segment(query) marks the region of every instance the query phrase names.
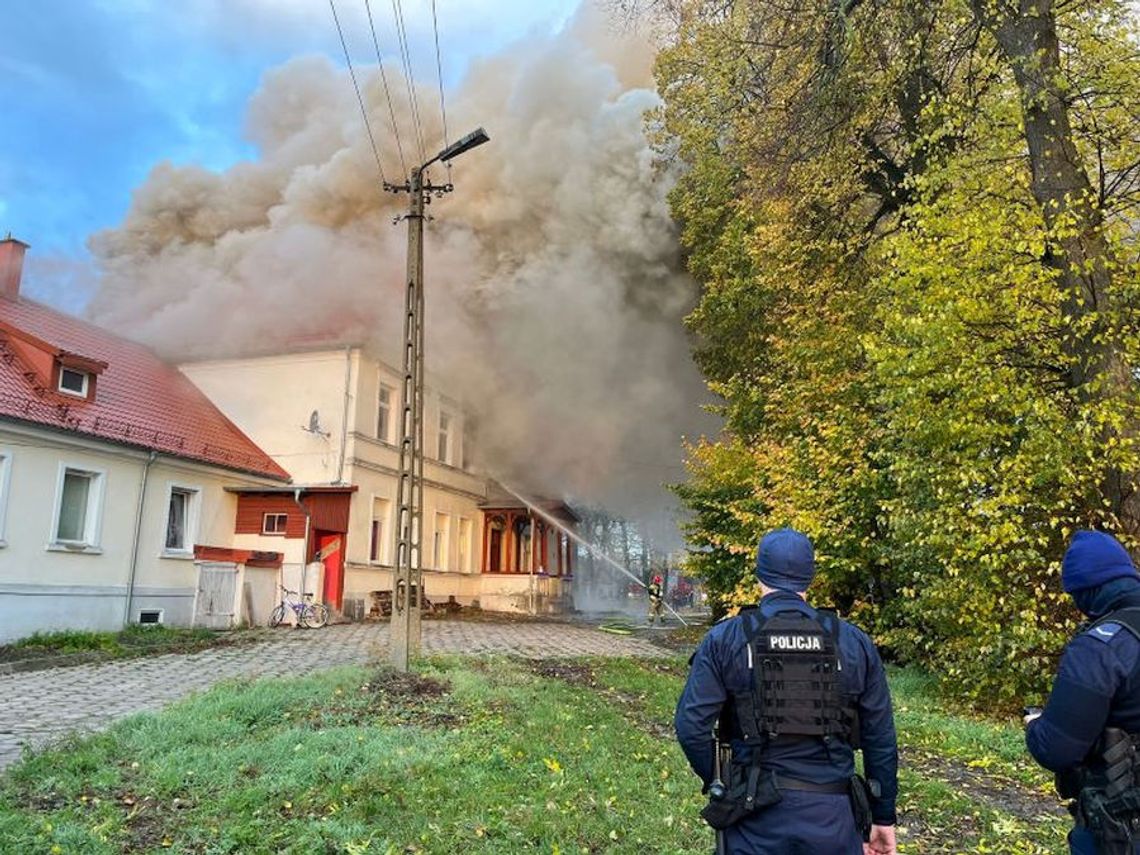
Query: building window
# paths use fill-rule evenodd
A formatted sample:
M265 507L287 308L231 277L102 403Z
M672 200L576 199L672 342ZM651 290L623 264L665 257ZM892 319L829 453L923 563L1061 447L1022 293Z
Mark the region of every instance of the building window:
M438 461L445 463L450 463L451 455L450 441L451 417L447 412L441 411L439 418L438 449Z
M445 569L448 556L448 538L450 523L450 518L444 514L436 513L435 518L435 527L433 541L433 561L432 566L436 569L441 570Z
M286 530L288 515L284 513L265 513L263 519L262 534L284 535Z
M473 527L470 519L460 518L458 522L457 542L458 554L458 569L463 573L471 572L472 539Z
M371 523L369 560L374 563L382 563L387 551L385 547L388 529L388 522L390 502L384 499L374 498L373 503Z
M86 398L88 394L90 374L61 366L59 371L58 390L67 394Z
M76 546L95 546L97 539L99 510L101 506L103 473L65 467L62 471L54 532L54 542L62 544Z
M392 405L394 388L381 383L379 390L378 399L376 437L380 440L386 442L392 442L391 430L392 422Z
M194 489L171 486L169 496L165 541L165 550L169 552L187 553L192 552L198 492Z

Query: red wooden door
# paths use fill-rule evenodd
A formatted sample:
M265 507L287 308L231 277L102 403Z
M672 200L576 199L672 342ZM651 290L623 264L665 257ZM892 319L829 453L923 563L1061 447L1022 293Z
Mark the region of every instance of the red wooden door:
M344 579L344 533L325 532L317 530L313 536L315 559L322 561L324 568L323 601L339 610L342 606Z

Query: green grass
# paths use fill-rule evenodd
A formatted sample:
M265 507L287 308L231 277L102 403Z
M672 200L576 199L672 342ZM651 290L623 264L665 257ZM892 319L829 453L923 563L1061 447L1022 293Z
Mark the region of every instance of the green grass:
M225 686L155 716L137 716L98 736L25 760L0 789L0 837L16 852L140 852L168 850L191 852L563 852L703 852L709 838L698 817L699 799L677 747L636 731L601 697L556 680L542 679L516 660L495 660L493 667L471 667L452 659L425 662L421 674L449 683L449 693L425 701L375 692L376 676L356 668L298 681L263 681L247 687Z
M508 658L478 659L450 657L421 661L414 680L353 667L299 680L222 686L157 715L136 716L103 733L27 759L0 781L0 838L13 852L378 853L709 853L713 837L699 819L700 791L671 735L670 722L685 671L682 657L657 661L602 659L536 664ZM904 760L900 831L903 853L1063 853L1064 821L1054 813L1036 820L1031 809L1039 798L1044 812L1056 804L1041 794L1046 778L1023 757L1019 727L941 712L931 682L908 670L891 673Z
M1047 792L1052 788L1052 775L1035 764L1026 752L1022 720L987 719L961 710L949 711L940 697L935 679L911 669L890 669L890 681L897 728L905 735L905 744L916 749L935 750L944 755L963 760L973 767L1010 777L1029 788Z
M0 647L0 661L44 660L68 656L99 659L111 659L166 652L187 652L220 645L234 644L252 638L252 633L217 632L212 630L175 628L159 625L149 626L134 625L117 632L62 631L36 634Z
M984 717L948 707L934 679L912 669L888 669L902 755L900 812L913 821L915 845L903 851L926 852L1067 853L1064 840L1070 821L1058 808L1050 774L1036 764L1026 751L1022 721ZM957 833L969 842L969 850L951 842Z

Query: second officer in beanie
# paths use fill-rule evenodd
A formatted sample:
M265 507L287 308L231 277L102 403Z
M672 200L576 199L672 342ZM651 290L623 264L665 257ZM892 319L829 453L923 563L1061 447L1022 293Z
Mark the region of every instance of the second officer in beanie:
M1070 851L1079 855L1126 855L1140 852L1140 796L1135 743L1140 742L1140 577L1126 549L1110 535L1093 531L1076 532L1062 562L1062 586L1090 621L1065 648L1044 714L1027 716L1026 747L1040 764L1056 773L1060 795L1072 799L1075 827L1069 836Z
M766 534L759 546L756 569L763 595L760 604L712 627L693 656L690 673L675 713L675 731L692 768L709 790L717 769L714 727L731 747L731 760L722 771L723 797L711 800L703 815L723 836L717 850L738 855L893 855L896 851L897 743L889 693L880 658L869 636L832 613L813 609L803 597L815 574L813 547L806 536L789 528ZM867 782L855 778L854 749L862 747Z

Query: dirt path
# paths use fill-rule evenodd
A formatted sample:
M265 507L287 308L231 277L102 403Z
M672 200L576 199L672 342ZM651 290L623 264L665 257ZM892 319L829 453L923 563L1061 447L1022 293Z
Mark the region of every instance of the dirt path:
M919 772L925 777L942 781L980 804L1030 823L1069 816L1060 800L1027 788L1024 784L1013 779L972 767L961 761L943 756L930 751L903 745L900 749L900 763Z

